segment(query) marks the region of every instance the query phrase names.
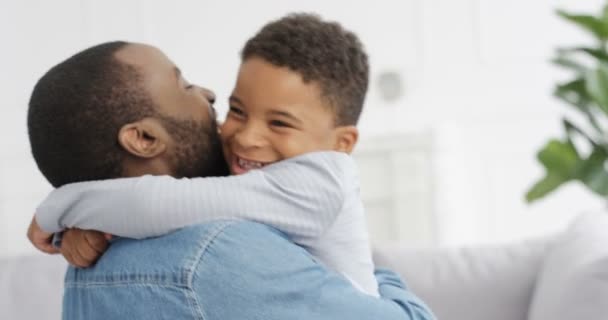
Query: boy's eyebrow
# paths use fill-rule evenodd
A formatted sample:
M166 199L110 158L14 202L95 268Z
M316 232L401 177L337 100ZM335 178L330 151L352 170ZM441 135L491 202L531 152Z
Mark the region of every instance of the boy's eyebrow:
M239 104L243 104L242 103L239 98L233 95L232 94L229 98L230 103L231 102L235 102Z
M270 110L269 113L275 115L282 116L290 119L300 124L303 122L295 116L288 112L279 110ZM239 103L237 104L243 105L243 104L239 98L233 95L229 96L229 101L232 102Z
M271 110L270 113L276 115L285 117L290 119L300 124L302 123L302 121L290 113L285 111L275 110Z

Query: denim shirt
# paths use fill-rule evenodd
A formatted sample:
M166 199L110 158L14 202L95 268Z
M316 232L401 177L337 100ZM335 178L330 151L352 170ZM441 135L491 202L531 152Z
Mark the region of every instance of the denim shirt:
M376 271L381 299L366 295L353 288L347 280L317 263L307 251L289 241L283 233L264 225L240 220L227 220L187 227L166 236L144 240L117 239L94 267L86 269L70 268L66 274L63 310L63 319L196 319L215 320L248 319L318 319L434 319L428 308L406 288L395 274L386 270Z

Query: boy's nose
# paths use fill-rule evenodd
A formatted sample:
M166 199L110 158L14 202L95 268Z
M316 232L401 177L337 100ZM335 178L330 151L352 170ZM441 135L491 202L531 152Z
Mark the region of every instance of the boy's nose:
M245 149L254 148L258 148L262 147L266 145L266 141L260 131L253 125L246 125L234 135L234 139L238 146L239 147Z

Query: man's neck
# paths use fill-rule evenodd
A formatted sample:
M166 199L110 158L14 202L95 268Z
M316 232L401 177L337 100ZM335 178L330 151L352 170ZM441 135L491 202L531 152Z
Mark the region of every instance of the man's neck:
M123 168L122 177L137 177L145 175L174 175L173 171L167 163L166 161L157 158L151 159L145 159L129 157L123 161Z

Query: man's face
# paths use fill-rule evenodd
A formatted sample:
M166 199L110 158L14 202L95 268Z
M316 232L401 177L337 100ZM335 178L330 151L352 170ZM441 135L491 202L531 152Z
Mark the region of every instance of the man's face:
M322 98L320 89L315 82L305 83L299 74L286 68L276 66L260 58L253 57L244 61L240 68L236 85L230 98L230 107L225 121L221 127L221 132L224 154L232 174L239 174L262 167L271 163L313 151L330 150L335 147L336 131L333 114L326 101Z
M212 104L215 99L214 93L207 89L188 83L183 77L179 68L163 53L159 49L141 44L131 44L117 52L116 56L121 61L138 68L144 88L150 96L158 113L153 117L161 122L171 139L167 142L172 159L173 175L179 177L191 177L224 175L227 171L221 148L216 121L216 114Z

